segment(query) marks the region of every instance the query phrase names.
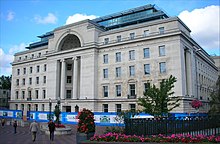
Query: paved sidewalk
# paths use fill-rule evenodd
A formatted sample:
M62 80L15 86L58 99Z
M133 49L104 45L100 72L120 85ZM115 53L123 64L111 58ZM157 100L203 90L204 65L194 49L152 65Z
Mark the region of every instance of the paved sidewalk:
M0 144L37 144L74 144L76 143L75 134L75 128L76 127L72 126L73 130L73 133L70 135L63 135L61 136L55 135L54 141L50 141L49 138L49 136L44 134L44 132L38 131L37 135L36 140L35 142L32 142L30 130L29 132L29 126L22 127L18 126L17 128L17 132L15 135L14 132L13 126L9 125L7 125L3 127L0 126Z

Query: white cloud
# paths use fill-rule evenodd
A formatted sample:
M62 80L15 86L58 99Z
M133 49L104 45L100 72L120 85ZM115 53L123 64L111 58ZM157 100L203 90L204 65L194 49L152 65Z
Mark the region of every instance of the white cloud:
M58 20L56 16L52 13L47 13L49 14L45 17L42 17L38 15L34 17L34 20L37 22L35 23L42 24L56 24L57 20Z
M12 11L8 11L7 16L7 21L12 21L14 19L15 15L16 14Z
M11 75L11 64L9 63L13 62L14 56L15 53L17 52L24 51L25 49L26 44L24 43L22 43L18 45L13 45L9 50L7 53L1 48L0 49L0 75Z
M216 6L212 5L213 6L208 6L204 8L198 9L194 9L194 10L190 12L188 11L184 11L179 14L179 18L190 28L192 32L191 33L193 38L206 50L214 50L218 51L220 42L219 36L220 34L219 26L220 28L220 19L219 21L220 13L220 6Z
M78 13L73 15L68 17L66 21L66 24L70 24L73 23L87 19L94 19L98 17L94 15L92 15L80 14Z

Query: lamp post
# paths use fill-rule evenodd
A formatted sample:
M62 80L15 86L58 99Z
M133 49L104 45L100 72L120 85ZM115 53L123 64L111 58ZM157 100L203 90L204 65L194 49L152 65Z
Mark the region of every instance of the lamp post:
M49 98L49 120L51 120L51 111L52 103L51 98Z
M57 102L57 107L60 115L60 105L61 101L60 97L58 97ZM59 124L59 116L58 114L57 121L58 126Z

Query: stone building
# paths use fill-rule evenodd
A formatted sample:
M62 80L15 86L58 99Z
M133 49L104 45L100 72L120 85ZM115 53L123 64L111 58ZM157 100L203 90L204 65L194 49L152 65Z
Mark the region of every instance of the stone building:
M190 34L190 29L177 17L170 17L165 13L153 5L146 5L140 7L109 15L92 20L85 20L56 28L52 31L38 37L42 40L31 44L27 48L28 50L16 53L12 66L12 91L10 105L10 109L21 109L25 113L30 110L41 111L49 111L49 98L52 102L52 108L53 110L59 98L61 101L61 110L69 112L74 111L77 105L80 109L84 107L96 112L112 112L133 109L142 109L137 104L137 98L142 97L145 90L148 84L158 84L163 79L168 78L171 74L177 78L174 89L175 95L181 97L180 106L172 112L193 112L190 102L194 99L200 99L204 104L201 111L205 113L208 109L209 95L211 91L210 86L216 82L217 76L217 69L207 52L194 41Z

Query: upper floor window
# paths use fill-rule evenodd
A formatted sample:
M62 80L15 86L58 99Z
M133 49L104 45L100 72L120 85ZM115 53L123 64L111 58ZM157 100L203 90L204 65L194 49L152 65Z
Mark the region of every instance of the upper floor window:
M32 78L29 78L29 85L32 85Z
M25 59L26 61L28 56L26 54Z
M130 50L129 53L129 60L135 60L135 50Z
M135 33L130 33L130 38L132 41L135 37Z
M135 96L136 95L135 88L135 84L129 84L130 96Z
M19 61L21 61L21 57L19 57Z
M105 38L104 40L104 44L108 44L109 42L109 38Z
M67 76L67 83L71 83L72 79L72 77L71 76Z
M116 94L117 98L119 96L121 96L121 85L116 85Z
M116 55L116 62L121 62L121 52L117 52Z
M26 68L23 68L23 73L25 76L26 72Z
M19 79L16 79L16 85L19 86Z
M35 104L35 111L38 111L38 104Z
M21 104L21 110L24 111L24 104Z
M164 27L160 27L159 29L159 33L162 34L164 33Z
M165 62L161 62L160 64L159 62L160 72L161 73L166 73L166 63Z
M130 104L130 110L133 112L137 111L136 110L136 105L134 104Z
M46 90L43 90L43 99L47 98L46 97Z
M25 99L25 91L22 91L22 99Z
M108 63L108 54L104 54L106 55L103 55L103 63L106 64Z
M36 77L36 84L39 84L39 77Z
M71 90L66 90L66 97L67 99L71 99Z
M116 67L116 77L121 77L121 67Z
M38 57L41 57L41 53L38 53Z
M38 90L35 90L35 95L37 100L39 96L39 94Z
M103 95L104 97L108 97L108 86L103 86Z
M31 58L34 58L34 54L33 55L32 53Z
M17 90L15 94L16 95L16 99L18 99L19 95L19 92Z
M145 30L144 33L144 37L149 36L149 30Z
M149 48L145 48L143 49L144 57L145 58L149 58L150 56Z
M148 92L147 91L150 87L150 83L148 82L146 83L144 83L144 92Z
M69 70L69 72L72 68L72 64L67 64L67 70Z
M103 112L108 112L108 104L103 104Z
M22 79L22 84L25 85L25 78Z
M163 45L164 46L159 46L159 56L165 56L165 46Z
M42 111L46 110L45 109L45 105L43 103L42 105Z
M44 72L48 71L47 70L47 66L48 65L44 64Z
M121 35L117 36L117 42L120 42L121 40Z
M18 104L15 104L15 110L18 110Z
M20 69L17 69L17 75L20 75Z
M144 64L144 73L145 75L149 75L150 73L150 64Z
M121 112L121 104L116 104L116 112Z
M107 69L103 69L103 76L104 78L108 78L108 69L106 68Z
M38 64L36 72L39 73L40 71L40 66Z
M30 75L33 71L33 67L30 67Z
M43 82L45 85L46 81L46 76L44 76L43 78Z
M129 66L129 72L130 76L135 76L135 66Z

